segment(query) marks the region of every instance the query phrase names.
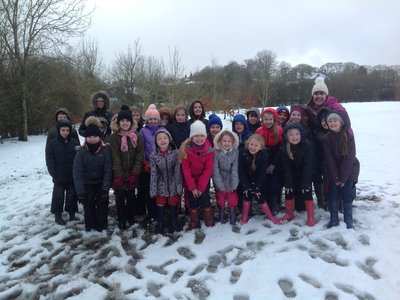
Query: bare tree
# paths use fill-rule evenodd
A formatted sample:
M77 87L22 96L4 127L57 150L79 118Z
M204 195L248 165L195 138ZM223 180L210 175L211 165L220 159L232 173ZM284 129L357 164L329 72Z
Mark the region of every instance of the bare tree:
M113 63L111 70L111 75L113 80L118 87L124 91L125 97L129 104L136 104L135 101L136 95L139 93L141 82L143 78L144 62L144 57L142 54L142 49L138 38L134 43L133 48L129 45L126 52L121 52L117 54L116 59Z
M168 78L170 82L170 101L173 105L177 105L181 102L184 91L181 89L185 87L185 83L181 82L183 78L185 69L182 63L182 54L176 46L172 51L169 47L169 55L168 74Z
M33 56L56 51L61 49L67 42L70 37L82 35L86 30L90 24L90 18L91 12L86 12L86 1L82 0L0 0L0 36L1 42L9 59L8 63L12 70L12 77L10 80L14 85L16 97L21 109L21 121L16 123L21 127L19 130L19 139L23 141L27 141L28 130L27 105L29 96L29 92L27 88L30 76L27 72L27 66Z
M145 107L152 102L156 102L162 99L165 94L165 87L164 83L165 75L165 67L163 61L154 57L150 56L146 60L143 66L143 72L142 70L143 78L143 82L142 87L145 92L143 96L143 103Z
M82 40L79 53L78 54L78 60L79 65L78 67L83 73L87 78L92 79L100 78L102 70L103 64L98 42L97 40L92 39L88 38L90 39Z
M268 100L272 97L273 91L272 85L277 66L276 54L269 50L265 50L257 53L254 59L246 60L247 67L253 79L255 86L255 92L257 97L261 103L263 107L267 106Z

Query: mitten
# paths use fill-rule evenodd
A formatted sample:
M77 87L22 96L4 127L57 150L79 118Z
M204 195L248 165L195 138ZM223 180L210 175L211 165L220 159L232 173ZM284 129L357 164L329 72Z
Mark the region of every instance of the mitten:
M133 175L129 175L127 179L128 183L128 189L131 190L135 189L138 185L138 177L140 177L136 174L131 174Z
M115 177L113 181L113 185L115 189L121 189L124 183L124 178L120 176L116 177Z

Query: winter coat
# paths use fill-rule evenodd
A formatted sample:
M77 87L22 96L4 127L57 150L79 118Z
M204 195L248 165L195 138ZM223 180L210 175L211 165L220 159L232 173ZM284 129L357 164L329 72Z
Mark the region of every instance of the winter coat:
M267 173L267 168L269 161L268 153L265 149L258 152L254 158L246 148L240 149L239 158L239 178L240 182L239 184L243 191L250 190L254 193L261 193L264 195L265 191L263 187L264 183ZM251 166L254 160L255 168L256 166L254 173L251 169Z
M230 188L236 190L239 183L238 165L239 153L239 140L238 136L234 133L234 140L232 148L229 152L224 151L218 141L223 131L222 131L216 135L214 139L214 164L213 173L212 177L214 185L217 191L221 191Z
M111 152L108 146L101 143L98 149L94 154L90 152L86 144L79 149L74 160L73 173L75 188L78 195L85 194L85 184L102 184L102 190L108 192L112 183L112 163Z
M139 138L140 137L144 146L144 155L145 161L150 161L150 157L153 150L154 144L154 136L157 131L161 128L165 128L161 125L159 125L151 126L146 125L140 130L139 134Z
M79 134L84 137L85 137L86 124L85 123L86 119L91 116L98 117L102 117L106 119L109 125L110 123L111 125L111 121L113 114L114 113L109 112L110 106L111 105L109 96L104 92L95 92L91 97L91 101L93 109L93 110L85 113L80 126L79 129ZM104 105L103 109L99 109L96 105L96 101L98 97L102 97L104 100ZM107 134L111 134L111 130L109 127L108 130Z
M264 139L265 143L265 147L267 148L269 154L270 164L277 166L279 163L280 158L279 157L279 149L280 149L283 136L283 130L281 126L278 126L278 134L276 138L275 139L273 127L269 128L268 128L263 124L256 130L256 134L257 134L261 135ZM263 114L267 112L270 112L274 114L275 122L277 122L278 115L276 111L275 110L271 108L266 108L268 109L264 109Z
M183 190L181 170L178 155L178 151L172 141L172 138L169 132L165 129L161 129L156 132L165 132L170 138L170 147L165 156L161 154L155 142L154 144L154 148L150 158L151 173L150 174L150 197L160 196L169 197L182 194Z
M112 161L113 177L121 177L126 178L129 176L134 174L139 175L141 172L144 159L144 147L141 139L137 138L137 143L136 147L133 146L129 138L127 138L128 150L127 152L121 152L121 144L122 136L118 135L117 133L113 133L110 137L110 145L112 157ZM127 189L127 183L118 189Z
M243 148L246 141L253 133L253 132L248 129L248 123L244 115L240 114L236 114L238 115L235 115L232 121L232 131L236 133L238 135L239 141L239 148ZM242 133L238 133L235 129L235 124L236 122L240 122L244 124L244 129Z
M247 121L247 126L249 130L253 133L261 126L260 115L260 110L254 106L246 111L246 116L248 120L249 113L253 112L254 113L257 115L258 119L257 123L253 125L251 124Z
M183 141L185 141L188 137L189 139L190 131L190 125L188 121L181 123L174 123L168 126L167 125L167 129L171 135L174 143L178 149L179 149Z
M326 174L327 180L337 183L337 182L346 183L348 179L357 183L360 169L360 164L356 156L356 148L354 136L350 128L350 120L346 111L333 111L341 116L344 122L344 126L341 128L347 133L347 139L348 155L344 155L340 153L339 148L340 133L337 133L330 130L325 136L323 141L324 157L324 161L326 165Z
M56 138L50 141L46 146L45 154L46 158L46 165L49 173L52 177L54 183L61 184L69 184L73 183L73 165L77 150L80 145L79 141L74 138L70 138L66 139L62 138L59 133Z
M281 167L283 172L284 184L286 188L292 188L297 185L301 186L302 189L311 189L312 178L314 169L314 150L312 145L303 135L300 143L290 146L293 155L293 159L290 158L286 150L287 140L284 144L282 148L283 152L281 156Z
M52 140L56 138L57 138L58 135L57 122L58 124L57 115L61 112L67 115L68 120L72 121L71 120L71 115L68 109L64 108L58 108L54 115L55 119L55 126L54 126L49 130L47 134L46 145ZM75 128L71 128L71 135L70 133L71 138L73 138L79 141L79 137L77 132Z
M208 185L213 172L214 156L214 152L209 141L206 139L204 146L201 149L189 142L186 146L185 151L187 157L182 159L182 169L184 177L185 182L189 190L192 191L196 189L201 192L205 191Z

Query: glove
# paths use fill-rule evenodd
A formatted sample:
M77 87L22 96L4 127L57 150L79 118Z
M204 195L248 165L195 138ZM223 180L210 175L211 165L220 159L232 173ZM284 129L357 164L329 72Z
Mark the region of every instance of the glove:
M138 185L138 177L140 177L136 174L131 174L133 175L129 175L127 179L128 183L128 189L130 190L134 190Z
M150 168L151 170L150 166L150 162L148 161L144 161L143 166L143 168L144 172L149 173L150 173Z
M104 191L104 189L101 193L101 202L108 202L109 198L109 193L108 191Z
M82 204L84 203L86 198L86 194L81 194L77 196L78 198L78 202Z
M117 177L115 177L113 181L113 185L115 189L121 189L124 184L124 180L125 181L123 177L119 176Z

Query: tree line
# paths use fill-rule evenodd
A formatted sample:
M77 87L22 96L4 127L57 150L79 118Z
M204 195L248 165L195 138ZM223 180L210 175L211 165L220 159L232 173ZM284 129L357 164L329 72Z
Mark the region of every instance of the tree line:
M228 111L239 107L285 105L308 102L315 77L324 75L330 93L343 102L354 101L400 100L400 66L365 66L350 62L327 63L320 67L303 64L292 66L286 62L279 62L275 53L269 50L260 51L252 58L240 62L232 61L223 66L212 61L210 65L190 74L186 74L182 59L183 54L176 48L170 48L167 60L144 55L139 39L117 54L108 66L103 63L98 43L90 39L83 39L79 46L73 48L67 42L70 37L83 37L90 25L90 17L93 11L88 10L84 0L0 0L0 134L3 138L17 136L21 140L27 140L27 135L43 133L54 124L54 112L59 106L70 109L75 122L80 122L83 112L91 109L89 98L94 91L101 89L107 91L112 99L112 111L117 112L121 104L134 105L145 108L151 103L161 106L187 105L195 99L201 100L207 109Z

